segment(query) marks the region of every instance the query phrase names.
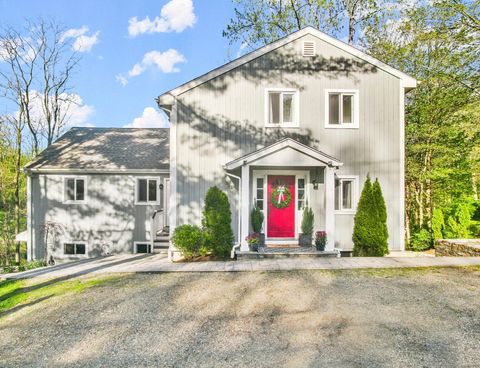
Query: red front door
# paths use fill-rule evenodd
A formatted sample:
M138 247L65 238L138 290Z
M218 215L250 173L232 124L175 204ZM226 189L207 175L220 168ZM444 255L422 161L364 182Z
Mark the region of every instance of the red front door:
M267 184L268 185L267 192L267 238L295 238L295 202L296 198L295 187L295 176L273 175L268 177Z

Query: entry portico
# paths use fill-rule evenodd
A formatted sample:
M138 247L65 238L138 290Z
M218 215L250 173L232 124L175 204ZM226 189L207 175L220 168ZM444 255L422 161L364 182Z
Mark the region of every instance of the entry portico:
M325 153L290 138L286 138L275 143L229 162L225 166L226 171L240 171L241 177L241 210L240 231L241 251L248 251L248 245L245 239L248 235L250 230L250 212L255 204L265 213L264 230L266 238L266 244L297 244L303 212L306 205L314 209L315 219L315 230L326 230L328 240L326 250L333 250L335 245L335 171L344 164L339 160ZM283 205L279 206L274 204L278 198L278 204L283 201Z

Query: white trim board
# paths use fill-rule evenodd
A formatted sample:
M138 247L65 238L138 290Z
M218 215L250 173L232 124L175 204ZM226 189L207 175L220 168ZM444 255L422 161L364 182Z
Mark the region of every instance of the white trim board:
M242 65L262 56L295 40L306 35L311 35L371 64L380 69L398 78L403 81L403 87L406 89L416 88L417 83L416 79L388 65L373 57L354 47L332 37L312 27L308 26L281 39L260 48L200 76L173 89L164 93L157 98L157 102L159 106L172 106L175 97L208 81L232 70Z
M224 168L227 170L232 170L247 164L249 164L265 156L272 155L281 150L287 147L292 148L319 161L320 161L327 165L336 166L342 166L343 164L341 161L318 150L300 143L290 138L286 138L268 146L260 149L249 154L243 156L225 164ZM291 166L296 166L293 162Z

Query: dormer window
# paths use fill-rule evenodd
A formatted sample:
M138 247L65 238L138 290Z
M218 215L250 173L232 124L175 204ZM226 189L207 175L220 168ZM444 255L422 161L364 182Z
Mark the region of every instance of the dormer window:
M266 102L265 111L266 125L268 127L298 127L298 115L299 111L298 100L298 91L293 89L266 89Z

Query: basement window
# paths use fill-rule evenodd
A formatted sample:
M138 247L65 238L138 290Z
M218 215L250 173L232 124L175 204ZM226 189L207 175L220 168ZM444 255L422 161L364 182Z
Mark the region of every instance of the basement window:
M134 253L151 253L151 244L146 242L134 242Z
M86 255L86 244L82 243L64 243L64 254L67 255Z

